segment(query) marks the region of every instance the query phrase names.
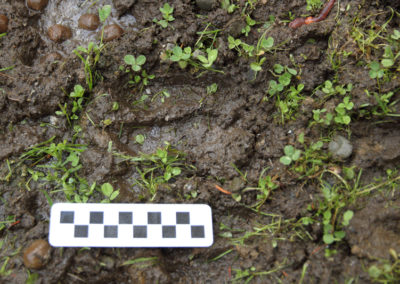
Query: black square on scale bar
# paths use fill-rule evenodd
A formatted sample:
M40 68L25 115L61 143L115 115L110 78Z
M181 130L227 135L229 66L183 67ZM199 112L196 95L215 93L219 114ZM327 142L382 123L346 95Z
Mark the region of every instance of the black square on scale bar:
M75 225L74 232L74 237L77 238L87 238L88 236L88 226L86 225Z
M148 212L148 224L161 224L161 212Z
M74 211L61 211L60 219L60 223L71 223L71 225L74 221Z
M147 226L133 226L133 238L147 238Z
M189 212L176 212L176 224L190 224L190 217Z
M104 213L102 212L92 212L94 211L90 212L90 224L103 224L103 217Z
M162 237L165 238L176 238L176 227L174 226L162 226Z
M118 226L112 225L107 225L105 226L104 227L104 238L117 238L118 236Z
M119 212L119 224L132 224L132 212Z
M191 237L194 238L203 238L205 237L204 226L191 226Z

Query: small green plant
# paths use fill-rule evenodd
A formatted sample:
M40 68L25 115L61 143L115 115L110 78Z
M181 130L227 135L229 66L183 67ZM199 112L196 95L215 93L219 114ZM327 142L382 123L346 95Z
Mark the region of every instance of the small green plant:
M383 77L385 73L385 70L380 66L379 62L375 61L374 61L369 64L370 72L369 70L369 74L370 78L375 79L379 79Z
M143 145L144 142L146 137L144 136L146 135L140 134L139 134L135 136L135 142L141 145Z
M64 105L59 104L59 106L61 110L60 111L56 111L56 115L65 116L70 126L72 126L71 121L72 120L78 120L80 112L83 110L83 103L85 90L80 84L74 86L74 90L69 94L69 98L70 98L72 102L72 106L71 111L68 111L68 102L64 103Z
M297 149L291 145L286 145L284 148L284 153L285 155L280 158L280 162L285 165L287 166L291 164L293 161L297 161L300 157L301 153L301 150Z
M350 83L346 85L337 85L335 86L333 82L329 80L326 80L324 83L323 87L322 85L322 91L327 95L326 97L337 95L337 94L344 95L351 92L353 88L353 85Z
M221 8L225 10L229 13L233 13L238 7L239 9L239 6L233 3L235 1L227 0L221 0Z
M255 58L250 64L251 71L252 69L255 74L254 78L256 78L258 72L262 71L262 66L266 59L267 58L262 56L267 52L271 52L273 48L274 44L274 39L271 37L265 38L268 28L259 38L256 46L250 45L238 39L233 38L232 36L228 36L228 45L229 49L233 49L237 51L239 56L245 56L248 58Z
M155 76L153 75L148 75L145 69L141 70L143 66L146 61L146 57L144 55L140 55L137 57L128 54L124 56L124 62L127 66L126 67L122 66L120 66L120 70L125 70L126 73L130 73L130 76L131 80L127 83L134 85L140 84L140 93L143 89L143 87L148 85L150 79L151 80L155 78ZM138 74L137 73L142 70L142 72Z
M166 50L162 57L163 60L169 60L173 62L177 62L180 68L185 69L189 64L197 69L211 70L211 71L223 73L222 71L217 70L212 67L218 56L218 49L208 48L204 50L196 49L192 52L192 47L186 47L182 48L182 47L176 45L170 50Z
M173 16L173 14L174 8L172 7L167 3L165 3L159 10L161 11L163 19L159 20L156 18L153 19L153 23L154 22L158 24L163 28L167 28L168 27L168 23L174 21L175 19Z
M87 149L85 145L67 143L66 139L61 143L54 143L55 136L52 138L46 141L32 147L26 152L20 156L21 162L27 164L30 177L24 186L30 191L30 181L48 183L52 185L54 189L51 193L63 191L68 201L83 202L87 202L88 198L93 194L96 184L89 185L86 179L79 176L79 170L83 167L80 163L80 154ZM48 197L47 193L44 194Z
M140 55L137 57L136 57L132 55L125 55L124 58L124 62L130 67L126 69L126 72L130 72L132 70L133 72L137 72L141 70L142 66L146 61L146 57L144 55Z
M103 44L103 41L104 29L107 18L110 16L111 12L111 5L104 5L104 6L98 9L99 17L100 21L102 24L101 35L100 42L100 46L104 45Z
M214 49L208 48L206 49L207 57L201 54L199 54L194 58L196 58L200 61L202 66L207 69L211 67L217 58L218 54L218 49Z
M109 183L105 183L101 186L100 190L106 198L107 199L102 200L101 203L108 203L115 199L119 194L119 190L114 190L113 186Z
M291 84L292 77L297 75L297 71L294 69L279 64L275 64L273 68L273 70L272 74L279 79L275 80L271 80L269 81L269 85L268 94L272 96L281 92L287 87Z
M187 66L192 55L192 51L191 47L185 47L183 50L180 46L176 45L177 46L174 46L172 50L172 54L169 57L169 59L173 62L177 62L181 69L185 69Z
M313 110L313 118L315 123L323 124L328 126L329 125L330 125L333 119L333 114L331 113L327 113L327 111L324 107L323 109L319 109Z
M243 192L253 191L257 191L256 201L257 202L250 206L256 208L257 212L260 208L266 201L269 197L272 191L279 187L277 183L276 183L274 178L268 175L264 176L265 172L269 169L265 168L261 173L258 182L258 186L256 187L248 187L243 190Z
M307 0L307 5L306 9L309 11L315 11L321 8L322 4L321 0Z
M72 52L80 59L84 65L84 69L86 81L90 93L92 91L95 80L101 77L95 70L100 57L101 53L104 48L103 40L103 36L105 24L106 19L108 18L111 12L111 5L106 5L99 9L99 16L101 23L102 21L102 26L100 44L98 45L93 42L89 42L87 48L79 46Z
M141 197L146 198L146 195L150 194L150 201L154 200L160 185L168 185L168 183L171 179L180 175L183 168L194 168L186 165L184 162L185 154L171 147L169 143L165 141L165 146L157 149L155 153L147 154L142 153L136 157L127 156L119 153L114 153L114 155L131 162L135 165L138 175L133 185L149 191Z
M341 124L347 125L350 124L351 120L350 115L349 117L348 111L352 110L354 105L354 103L350 101L350 97L348 96L346 96L343 100L343 102L338 105L335 109L336 113L334 120L336 123Z
M368 273L370 277L374 282L379 283L397 283L400 279L400 261L398 257L397 252L393 249L389 250L391 257L392 255L392 260L388 259L379 259L377 264L371 265L368 269Z
M246 25L242 30L241 32L247 37L250 31L251 31L251 27L255 25L256 23L256 21L251 18L250 15L246 15Z

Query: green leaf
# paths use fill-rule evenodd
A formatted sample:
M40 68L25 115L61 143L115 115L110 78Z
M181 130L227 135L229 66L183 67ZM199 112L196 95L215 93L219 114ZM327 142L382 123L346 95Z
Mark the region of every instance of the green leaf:
M255 71L256 72L258 72L262 70L262 67L257 63L259 62L252 62L250 65L251 69Z
M110 197L113 192L113 186L109 183L105 183L101 186L101 190L104 195L108 197Z
M291 145L287 145L284 147L284 151L285 155L289 156L290 157L294 154L295 150L295 148Z
M292 160L296 161L300 158L301 152L300 150L296 149L292 156L291 157Z
M393 66L394 65L394 61L391 59L382 59L381 62L383 66L383 67L388 68Z
M280 158L280 162L283 164L287 166L290 165L291 161L292 162L291 158L287 156L284 156Z
M275 64L273 68L275 73L281 74L284 70L284 67L283 66L279 64Z
M111 5L105 5L101 8L99 8L99 15L100 21L104 23L105 21L109 16L111 12Z
M181 174L181 169L178 167L173 167L171 172L172 172L173 175L176 176Z
M350 221L353 217L354 216L354 212L350 210L348 210L343 214L343 218L342 225L344 226L348 226Z
M330 245L328 244L332 244L334 242L334 238L332 234L324 234L323 239L324 243Z
M369 276L376 279L379 278L382 273L382 270L376 266L374 265L373 265L369 267L368 272Z
M146 57L143 55L139 55L136 59L136 64L139 65L143 65L146 61Z
M345 236L345 232L343 231L335 231L334 234L335 239L338 240L342 240Z
M119 194L119 190L117 190L113 192L109 198L110 200L114 200Z
M271 37L266 38L268 39L263 38L261 44L262 49L266 50L272 48L274 44L274 39Z
M125 55L124 60L126 64L131 65L135 65L136 63L135 57L132 55L131 55L127 54L129 55Z

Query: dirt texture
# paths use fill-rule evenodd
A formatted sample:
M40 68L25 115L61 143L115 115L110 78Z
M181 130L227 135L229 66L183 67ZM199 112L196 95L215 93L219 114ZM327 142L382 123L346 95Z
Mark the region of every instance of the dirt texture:
M378 105L374 99L365 95L365 90L375 88L375 81L368 76L368 67L357 64L363 55L351 35L354 18L365 19L361 26L368 27L373 22L380 27L391 18L392 10L397 11L386 28L389 34L400 24L400 5L397 1L349 0L337 1L327 20L295 29L288 28L289 12L297 16L318 14L306 10L306 0L271 0L255 1L251 10L246 1L232 1L241 7L230 13L221 7L220 1L201 1L179 0L168 1L174 8L173 19L165 29L152 20L163 18L159 9L164 2L150 0L112 1L115 12L108 24L118 23L118 17L131 14L137 20L134 28L123 27L123 36L106 43L95 69L96 77L92 92L87 89L83 63L68 47L81 45L74 37L62 43L51 42L40 23L45 11L35 11L27 8L24 0L0 0L0 12L9 18L7 35L0 39L0 69L10 67L0 72L0 221L11 220L0 231L2 243L0 265L6 264L0 274L1 283L22 283L34 277L38 283L244 283L249 277L238 278L237 270L252 272L273 271L269 273L254 274L250 283L307 283L360 283L373 283L366 268L380 259L391 259L390 249L400 252L400 197L398 184L388 193L362 197L347 207L355 213L343 240L330 246L324 244L321 220L292 229L284 220L293 222L311 214L307 207L315 205L321 197L320 183L314 177L302 178L279 161L287 144L300 146L296 137L303 132L307 141L317 141L322 137L331 138L338 134L347 137L353 146L352 156L344 161L332 159L328 153L328 142L320 149L326 156L326 166L354 167L363 170L360 183L366 184L384 179L387 170L400 167L400 122L398 117L375 118L361 113L362 106L368 102L371 108ZM127 203L150 202L151 197L145 189L134 184L139 175L136 166L120 155L136 157L142 153L153 153L167 141L173 149L186 154L181 174L158 186L152 203L206 203L213 209L214 243L210 248L176 249L52 248L40 269L29 269L24 264L24 251L37 239L48 239L49 201L44 192L49 192L52 202L66 202L66 195L52 182L33 181L28 170L35 166L32 162L20 163L21 155L37 144L50 139L57 144L66 141L87 147L79 156L82 167L78 174L90 184L110 183L121 192L113 202ZM327 80L354 85L351 94L354 105L351 126L333 130L310 125L314 109L331 108L341 102L341 98L320 99L322 95L318 89ZM222 72L204 71L191 66L182 69L174 62L161 60L168 45L194 46L209 23L208 30L219 30L213 44L218 50L218 56L212 67ZM293 79L296 85L304 84L302 100L294 117L282 123L274 98L266 99L269 83L275 77L271 71L275 63L301 70ZM274 38L275 50L267 54L262 70L255 75L250 66L251 60L229 48L227 37L231 35L255 46L262 33L257 30L271 17L275 17L266 35ZM143 89L129 83L130 75L120 68L126 54L143 55L147 58L142 68L155 76ZM267 172L279 185L260 209L265 215L248 208L258 200L255 191L242 191L247 187L257 186L261 172L268 167ZM56 114L65 103L70 110L73 104L69 95L78 83L86 89L83 106L77 119L70 124L66 116ZM270 233L255 234L241 242L231 240L280 219L282 227ZM393 101L400 99L400 72L397 77L380 85L382 92L394 92ZM245 6L256 23L246 37L241 31L246 25L246 18L240 13ZM241 196L240 202L215 188L215 184ZM105 197L97 190L87 202L100 202ZM129 264L125 261L148 257L157 261ZM352 55L332 58L334 51L347 51ZM207 93L207 87L214 83L218 85L216 93ZM380 54L367 50L371 60L380 58ZM328 257L323 253L327 247L337 252ZM95 11L102 4L100 0L95 10L82 9L82 14ZM144 135L144 143L136 143L137 135ZM332 61L340 61L340 69L333 68ZM400 113L399 105L393 105L393 113ZM140 101L144 94L149 96L145 102ZM247 175L245 180L238 170ZM48 0L56 3L62 0Z

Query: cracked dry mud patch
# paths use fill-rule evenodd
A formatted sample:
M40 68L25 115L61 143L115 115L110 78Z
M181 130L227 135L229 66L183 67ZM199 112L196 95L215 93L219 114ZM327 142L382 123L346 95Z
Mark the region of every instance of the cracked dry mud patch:
M395 263L393 251L400 253L399 189L400 143L399 117L400 81L399 58L380 80L370 78L370 62L382 60L386 45L390 44L394 53L400 52L400 42L395 39L400 22L400 5L393 1L338 1L326 20L294 30L288 27L289 16L316 15L320 11L306 11L306 0L232 1L166 1L174 8L172 21L164 29L152 19L162 19L160 8L165 2L146 0L118 1L72 1L78 13L95 12L105 4L111 4L113 9L107 24L118 23L125 33L105 46L94 69L95 79L93 90L89 91L82 62L71 50L82 44L79 30L72 30L73 37L63 43L53 43L48 38L43 25L46 19L57 21L57 15L48 10L59 7L62 1L52 0L41 12L28 9L23 0L0 0L0 12L9 18L7 34L0 38L0 265L1 283L22 283L36 279L36 283L237 283L347 283L373 283L374 279L368 271L371 266L380 267L384 262ZM24 252L36 239L48 239L49 201L62 202L67 201L66 187L93 203L106 199L99 189L105 182L121 192L112 202L197 203L209 204L213 211L214 243L210 248L176 249L51 248L49 261L40 269L28 269L23 262ZM181 172L157 186L155 195L136 184L145 165L132 161L131 157L144 157L166 147L164 142L169 142L171 155L185 153L179 161ZM206 51L207 47L218 49L218 55L212 66L218 73L191 65L182 70L176 62L161 60L167 49L176 45ZM67 170L74 166L68 162L56 169L47 167L57 163L57 156L46 153L32 160L20 158L35 145L51 140L42 146L63 143L78 144L83 153L70 155L65 149L59 159L79 159L76 175ZM144 86L130 84L130 74L120 68L127 54L146 56L142 69L155 76ZM354 106L347 112L351 118L350 125L315 123L313 110L323 110L337 115L336 107L349 95ZM237 50L229 47L228 36L256 47L263 32L274 39L274 49L249 56L244 49ZM328 152L328 142L338 134L347 138L353 146L351 157L336 161ZM279 80L274 64L297 70L288 87L274 95L269 94L270 80ZM322 207L332 213L331 222L346 233L344 238L329 245L324 242L325 233ZM302 157L288 167L279 162L288 144L302 150ZM79 83L86 91L76 119L72 119L73 99L69 95ZM262 204L262 194L251 189L259 185L261 175L270 177L274 187ZM296 88L302 84L300 99L290 104L288 113L282 114L279 101L287 102L290 87ZM344 204L331 207L324 197L323 188L342 196ZM255 75L249 63L264 57L262 69ZM349 225L340 227L345 210L355 212ZM247 36L241 31L247 27L246 15L255 20ZM89 37L99 44L99 28ZM334 87L347 88L352 83L352 89L340 94ZM59 20L73 25L66 12ZM391 94L387 104L376 95ZM57 115L65 105L70 117ZM327 80L333 83L333 92L325 91ZM235 194L229 195L217 190L215 184ZM323 144L312 151L306 151L319 140ZM396 283L400 276L398 267L391 283ZM218 85L215 93L206 89L213 84ZM345 172L352 168L356 176L348 177ZM97 188L89 194L88 189L95 181ZM232 4L232 13L221 2Z

